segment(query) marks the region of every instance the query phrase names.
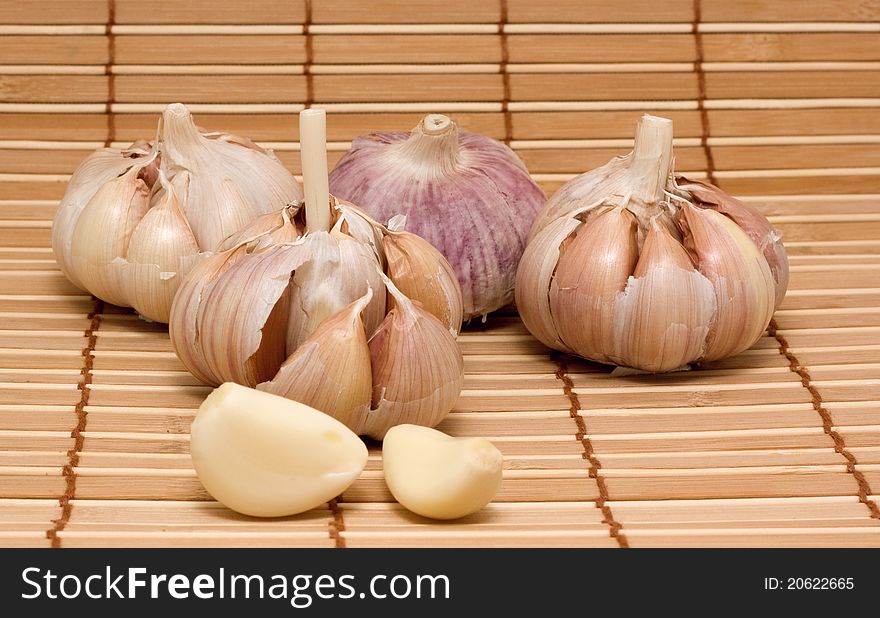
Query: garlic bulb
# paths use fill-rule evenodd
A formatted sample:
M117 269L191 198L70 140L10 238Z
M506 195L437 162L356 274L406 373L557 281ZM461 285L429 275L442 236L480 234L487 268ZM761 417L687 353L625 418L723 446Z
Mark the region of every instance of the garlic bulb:
M461 131L446 115L427 115L411 133L378 133L355 139L350 150L339 162L330 176L330 188L334 195L353 202L373 217L386 224L396 214L405 214L407 229L431 243L447 258L457 276L461 287L466 320L489 313L512 301L516 267L524 249L530 226L546 198L542 190L534 183L522 162L510 148L492 138Z
M269 151L262 150L247 139L223 133L201 134L185 105L171 104L163 113L157 138L152 142L136 142L126 150L104 148L90 155L73 174L53 223L53 249L62 271L75 285L112 304L134 307L144 318L167 323L172 301L183 275L205 256L216 250L221 241L267 212L276 217L284 204L301 198L302 192L296 180Z
M382 439L389 427L405 422L434 426L452 409L463 385L463 360L455 338L461 320L461 295L450 266L425 240L381 225L351 205L328 195L323 110L305 110L301 115L305 204L292 204L274 216L264 215L236 235L236 243L224 242L223 250L199 263L184 279L173 303L169 330L174 347L183 364L202 381L214 385L231 381L295 400L328 413L356 432ZM402 238L406 248L388 259L385 251ZM398 289L401 285L412 291L408 297Z
M653 372L669 371L691 363L733 356L754 344L766 328L776 307L782 302L788 283L788 262L779 234L761 214L711 185L672 177L672 122L646 114L638 124L633 152L576 178L559 189L536 220L517 274L516 301L523 321L532 334L549 347L597 361Z

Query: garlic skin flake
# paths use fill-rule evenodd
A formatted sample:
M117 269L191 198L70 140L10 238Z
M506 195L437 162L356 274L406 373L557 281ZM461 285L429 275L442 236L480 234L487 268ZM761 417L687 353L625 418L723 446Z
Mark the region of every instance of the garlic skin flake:
M460 518L479 511L495 497L501 485L503 461L502 453L487 439L475 437L455 438L433 429L403 423L389 430L383 443L383 470L386 484L397 501L410 511L429 518L447 520Z
M169 320L171 302L184 275L201 260L220 248L221 241L266 213L278 214L284 205L303 196L297 181L269 151L262 150L249 140L222 133L200 133L185 105L171 104L164 111L156 140L136 142L126 150L106 148L91 154L73 174L53 222L53 251L63 272L77 286L112 304L134 307L144 318L164 323ZM296 234L287 232L285 240Z
M715 360L737 354L754 344L766 328L776 307L782 302L788 282L788 261L778 233L759 212L708 184L678 179L672 175L672 123L668 120L646 115L639 121L633 152L570 181L551 198L535 223L517 275L516 301L525 326L545 345L592 360L650 372L671 371L695 362Z
M213 391L200 406L191 428L191 450L193 465L205 489L218 501L237 512L258 517L280 517L298 514L322 505L345 491L358 477L366 465L368 454L365 444L339 421L301 403L227 382Z
M406 229L428 241L444 255L457 275L463 298L464 319L469 320L500 308L512 300L516 268L523 251L531 224L547 197L532 180L522 162L510 148L491 138L459 130L455 122L442 114L427 115L410 133L377 133L354 139L351 149L338 163L330 175L330 189L333 194L356 204L370 215L386 225L396 215L406 215Z
M384 227L353 206L328 195L325 184L310 182L315 173L326 175L326 151L315 133L323 135L323 111L311 109L301 113L306 200L288 206L276 216L262 217L237 236L238 243L201 262L184 278L171 309L170 338L181 362L200 380L213 385L231 381L300 401L333 416L357 433L381 438L392 425L404 422L435 425L451 411L463 386L463 359L455 337L461 322L441 322L425 306L444 316L461 316L461 299L457 286L439 284L438 274L452 271L445 259L425 241ZM392 261L384 255L391 236L407 238L408 268L401 280L429 282L413 286L411 298L402 293L385 273Z

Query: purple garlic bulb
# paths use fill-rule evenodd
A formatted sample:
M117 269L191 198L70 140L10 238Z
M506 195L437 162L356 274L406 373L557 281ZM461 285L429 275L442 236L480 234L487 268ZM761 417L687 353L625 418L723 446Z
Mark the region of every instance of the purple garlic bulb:
M517 265L523 253L532 223L547 199L542 190L531 178L523 163L509 147L491 138L459 130L454 121L443 115L433 114L425 117L410 133L376 133L355 139L350 149L330 174L330 190L333 195L357 204L370 215L384 224L397 215L406 216L406 229L428 240L447 258L457 275L462 289L465 320L485 315L513 301Z

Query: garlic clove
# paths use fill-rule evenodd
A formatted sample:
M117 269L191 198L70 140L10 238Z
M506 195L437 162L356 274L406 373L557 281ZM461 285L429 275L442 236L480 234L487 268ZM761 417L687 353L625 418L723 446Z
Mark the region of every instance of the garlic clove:
M691 200L704 207L713 209L728 216L742 229L762 252L772 272L776 288L775 307L779 307L787 291L789 280L789 266L786 252L779 233L766 218L751 206L725 193L713 185L696 181L691 181L683 177L678 177L676 188L686 193Z
M364 294L372 290L383 291L385 286L381 278L378 261L374 252L368 245L356 240L350 236L334 230L330 233L338 243L340 254L340 273L345 277L342 282L348 296L357 298L357 294ZM367 336L372 335L384 319L387 301L385 293L374 293L362 314Z
M370 407L372 388L370 356L362 315L373 295L372 289L368 289L366 294L340 312L322 322L312 335L282 364L274 378L257 386L258 390L266 391L298 401L329 414L351 429L356 430L361 426Z
M184 206L185 212L200 247L213 250L226 238L249 224L260 215L277 211L290 202L302 199L302 191L295 179L275 158L261 151L234 142L209 138L199 132L188 109L182 104L177 103L167 106L163 113L162 130L162 167L172 182Z
M160 171L159 181L165 189L154 196L152 205L135 229L128 243L127 262L125 269L125 296L129 304L147 319L167 323L170 318L171 304L175 293L192 262L189 258L201 252L182 211L179 200Z
M124 284L124 268L128 244L134 230L149 209L149 191L145 182L138 177L139 167L133 167L121 176L102 185L82 211L76 223L71 241L71 264L78 280L94 295L110 303L123 306L128 305Z
M387 262L387 274L401 292L411 299L420 303L423 308L443 322L455 336L461 327L463 309L461 291L457 277L449 263L433 246L419 236L403 231L389 231L384 236L382 246Z
M286 357L285 335L289 311L289 287L292 274L311 258L311 247L301 242L290 245L278 245L265 250L249 254L231 264L202 298L197 316L197 327L206 364L223 380L253 386L272 378Z
M543 228L527 246L517 272L515 300L522 320L531 334L549 348L572 352L561 340L551 312L549 292L548 288L559 261L561 245L575 230L583 224L580 220L570 217L560 217Z
M463 358L455 339L445 325L431 314L414 303L398 290L391 280L383 275L386 287L394 299L394 305L369 341L373 381L372 407L360 432L380 440L391 426L406 422L433 427L446 416L458 399L463 383Z
M590 213L585 223L563 241L560 247L560 255L555 274L550 285L549 301L552 316L560 337L566 346L594 360L612 362L618 347L614 332L614 300L623 290L637 263L638 257L637 221L629 211L618 206Z
M141 147L131 148L125 151L108 148L98 150L88 156L75 170L68 184L55 216L52 228L52 243L53 251L60 268L67 278L80 288L85 288L76 275L72 262L72 250L73 234L78 220L83 210L103 185L115 179L150 155L151 149L148 143ZM148 186L153 183L146 181Z
M456 519L479 511L495 497L501 485L503 461L502 453L487 439L475 437L455 438L433 429L410 424L404 424L390 428L383 442L383 468L385 480L392 494L401 505L417 514L434 519Z
M246 247L241 246L210 256L193 267L182 280L172 303L169 321L169 335L176 354L186 368L203 382L217 386L225 380L206 362L199 331L199 317L202 299L206 298L222 274L234 263L246 255Z
M703 360L709 361L727 357L745 350L759 338L771 319L775 306L775 286L770 268L760 251L746 234L729 218L715 210L698 208L687 204L679 210L679 220L684 231L684 244L701 273L711 282L715 290L717 309L708 337Z
M201 405L191 428L191 449L193 465L205 489L217 500L229 508L247 515L262 517L278 517L298 514L320 506L343 492L357 479L367 462L368 452L363 442L340 422L319 411L297 402L227 382L213 391Z
M648 231L634 272L623 293L617 296L614 309L615 314L614 331L619 346L615 354L617 364L653 372L663 372L679 368L701 357L715 310L715 293L712 285L695 267L684 248L663 226L657 225Z
M382 289L383 285L378 274L377 262L371 250L342 233L310 232L302 240L309 248L311 258L295 272L291 283L290 316L287 334L287 351L292 354L315 331L322 322L364 295L369 288ZM375 294L364 314L364 323L371 334L381 321L384 314L385 300L382 294Z

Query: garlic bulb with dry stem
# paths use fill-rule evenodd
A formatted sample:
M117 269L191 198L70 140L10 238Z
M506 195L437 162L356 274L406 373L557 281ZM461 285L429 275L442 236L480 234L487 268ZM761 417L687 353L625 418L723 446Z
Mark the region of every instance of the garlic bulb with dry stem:
M276 215L285 204L303 196L296 180L269 151L263 150L245 138L222 133L201 134L185 105L173 104L164 109L156 141L137 142L125 150L106 148L91 154L74 173L53 223L53 249L62 271L74 284L113 304L134 307L144 318L167 323L172 301L182 277L202 258L215 250L221 241L267 212Z
M504 144L488 137L461 131L450 118L437 114L427 115L410 133L378 133L354 139L351 150L339 161L330 176L330 190L339 197L351 201L384 224L397 214L406 215L406 228L434 245L448 260L457 274L462 291L465 320L490 313L512 301L516 267L524 249L530 226L546 198L515 153Z
M535 223L517 275L516 300L522 319L532 334L549 347L601 362L654 372L669 371L694 362L715 360L743 352L761 336L785 293L788 281L788 262L779 235L760 213L711 185L672 177L672 124L670 120L645 115L638 124L633 152L568 182L549 201Z
M223 249L196 266L184 280L173 303L169 330L174 347L184 365L202 381L213 385L232 381L293 399L328 413L359 433L381 438L391 426L404 422L435 426L451 409L462 388L463 360L455 338L461 319L461 295L450 266L426 241L406 232L390 230L350 205L328 195L323 110L307 110L300 114L305 202L290 205L277 215L261 217L222 245Z

